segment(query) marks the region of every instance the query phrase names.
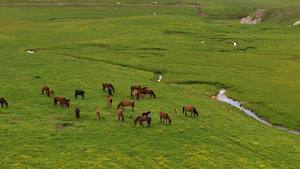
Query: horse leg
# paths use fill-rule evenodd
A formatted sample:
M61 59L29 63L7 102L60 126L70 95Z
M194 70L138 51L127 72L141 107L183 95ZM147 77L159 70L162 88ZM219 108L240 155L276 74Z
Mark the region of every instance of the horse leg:
M144 129L144 126L141 120L140 122L140 128L142 125Z
M131 104L132 110L133 112L134 110L134 108Z
M120 120L120 116L118 114L118 122Z
M2 107L3 109L3 103L1 103Z

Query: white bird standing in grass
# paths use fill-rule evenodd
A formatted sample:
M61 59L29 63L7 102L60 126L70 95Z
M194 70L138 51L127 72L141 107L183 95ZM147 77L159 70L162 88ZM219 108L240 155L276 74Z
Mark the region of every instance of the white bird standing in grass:
M237 43L232 41L233 45L236 46L237 46Z
M160 82L162 78L162 75L159 75L158 83L159 82Z

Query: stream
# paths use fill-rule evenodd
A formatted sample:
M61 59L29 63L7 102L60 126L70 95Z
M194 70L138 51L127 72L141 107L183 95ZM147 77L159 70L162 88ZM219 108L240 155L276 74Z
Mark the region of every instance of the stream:
M221 89L220 91L219 89L219 94L217 95L217 99L220 101L227 103L242 110L248 115L265 124L269 126L278 128L279 129L287 131L292 133L299 134L300 134L299 132L291 130L289 130L281 126L275 126L271 124L271 123L267 121L262 119L259 117L254 113L250 110L243 107L243 105L242 107L238 101L234 101L233 99L228 98L225 94L226 90L225 89Z

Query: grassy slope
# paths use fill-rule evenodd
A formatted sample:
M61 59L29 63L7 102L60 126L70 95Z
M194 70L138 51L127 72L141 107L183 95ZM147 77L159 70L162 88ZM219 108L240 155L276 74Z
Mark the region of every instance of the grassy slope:
M272 93L275 89L282 94L287 90L297 90L298 65L293 59L297 60L297 54L288 59L272 48L267 51L269 44L281 43L277 47L285 43L275 41L269 33L281 34L284 41L282 27L259 26L259 28L239 26L240 31L249 31L252 36L244 35L246 40L237 41L246 52L242 54L232 47L231 40L242 39L234 28L234 23L222 21L201 21L198 16L190 17L197 13L189 8L179 8L183 16L178 17L170 8L155 8L158 14L156 18L152 18L153 8L126 8L126 11L113 7L106 8L92 7L54 7L50 8L32 7L1 7L1 13L12 13L1 19L1 48L5 48L0 58L1 68L1 94L10 102L10 108L1 109L1 133L2 137L0 141L2 158L0 162L3 167L45 167L49 168L66 167L111 167L136 168L141 165L147 168L159 168L181 166L188 168L210 167L233 168L241 167L296 168L299 164L299 136L265 126L228 105L212 100L204 95L211 95L220 89L223 85L231 87L229 95L252 103L251 107L263 110L265 106L259 106L260 102L266 102L272 108L285 109L277 105L283 101L270 98L274 103L268 101L265 92ZM125 108L125 123L116 122L115 107L118 101L129 99L129 87L133 84L139 84L154 89L159 98L155 99L148 99L137 102L135 111L131 113L129 108ZM46 84L56 91L56 95L71 98L71 109L62 109L53 107L52 99L40 94L41 87ZM133 118L145 110L152 110L153 127L146 130L133 125ZM111 82L117 90L114 99L113 109L106 109L105 93L102 92L100 86L103 82ZM180 112L175 120L172 110L176 108L180 110L184 104L195 105L201 113L199 118L184 117ZM216 84L212 85L200 84L179 86L156 82L157 77L150 72L133 69L129 67L159 72L163 72L163 80L170 83L195 81ZM170 114L174 123L170 126L160 126L157 112L162 110ZM82 89L87 92L85 100L74 99L73 93L75 89ZM81 107L83 118L77 122L72 108L76 105ZM281 75L276 78L266 78L274 72L283 70L290 76ZM289 34L297 34L297 29L291 28L287 36L291 39L296 37ZM102 119L97 122L95 112L96 108L101 111ZM63 20L58 18L75 18L102 18L98 19ZM40 48L36 54L29 54L24 50ZM298 102L296 96L289 92L290 101L296 98L294 105ZM264 36L255 36L258 30L265 32ZM297 49L289 48L286 55L293 53ZM122 67L101 62L101 61L128 66ZM273 88L267 90L263 87L266 83ZM259 83L253 87L252 81L259 79ZM222 29L217 28L217 23L221 23ZM285 89L279 89L284 85L290 85ZM263 55L266 50L270 55ZM171 59L171 64L164 64ZM240 63L246 58L248 62ZM288 111L297 109L289 107ZM192 63L188 68L183 66ZM261 46L267 42L266 48ZM167 50L152 50L159 48ZM253 92L258 96L253 98ZM291 71L294 67L295 74Z

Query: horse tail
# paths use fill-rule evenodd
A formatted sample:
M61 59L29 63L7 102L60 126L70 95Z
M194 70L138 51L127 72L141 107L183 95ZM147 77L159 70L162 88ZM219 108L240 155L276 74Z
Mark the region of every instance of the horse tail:
M135 106L134 101L132 105L134 107Z
M112 103L112 99L110 99L110 103Z
M131 91L133 91L133 86L131 86Z
M152 92L154 99L156 99L156 96L153 91Z
M183 114L185 110L185 106L183 106Z
M77 91L75 91L75 98L77 98Z
M54 107L57 103L57 102L55 98L54 99Z
M111 88L112 88L114 93L115 93L115 89L114 89L113 85L110 84Z

